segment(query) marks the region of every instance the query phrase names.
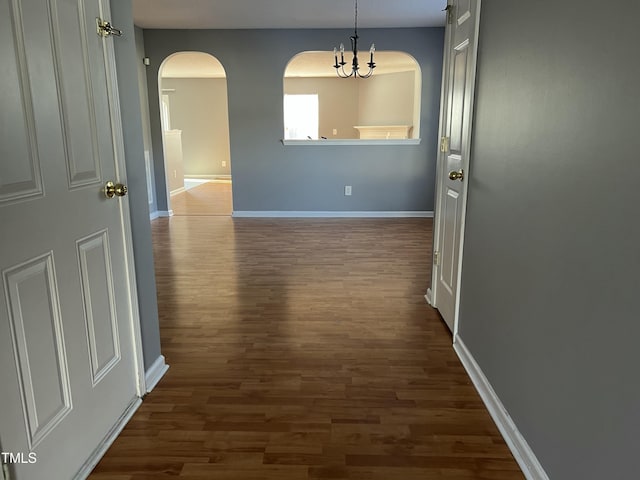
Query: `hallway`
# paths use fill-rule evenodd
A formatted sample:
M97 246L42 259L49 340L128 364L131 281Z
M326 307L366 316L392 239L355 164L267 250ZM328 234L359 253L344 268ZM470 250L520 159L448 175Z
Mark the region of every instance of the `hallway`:
M93 473L91 480L209 479L270 480L340 479L377 480L480 479L489 480L521 480L523 476L451 347L451 336L436 312L423 299L430 276L432 219L244 219L177 216L152 222L163 352L171 369L143 404Z

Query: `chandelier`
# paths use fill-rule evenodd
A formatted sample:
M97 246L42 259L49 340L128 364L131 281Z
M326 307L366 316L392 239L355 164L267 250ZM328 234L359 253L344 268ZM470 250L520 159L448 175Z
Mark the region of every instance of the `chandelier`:
M365 78L369 78L373 73L373 71L376 66L374 62L375 44L372 44L369 51L370 55L370 60L367 64L369 68L368 72L365 74L361 74L358 57L358 33L357 29L358 25L358 5L357 0L355 0L355 22L354 35L350 37L351 45L351 49L353 54L353 58L351 64L351 71L347 71L344 67L347 63L344 59L344 44L341 43L339 49L340 57L340 61L338 61L338 49L334 48L334 67L338 76L342 78L356 77Z

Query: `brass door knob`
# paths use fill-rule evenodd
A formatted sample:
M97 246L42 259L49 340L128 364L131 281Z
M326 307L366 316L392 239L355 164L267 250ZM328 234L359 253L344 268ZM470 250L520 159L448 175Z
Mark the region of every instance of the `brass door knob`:
M449 179L452 180L458 180L462 181L464 178L464 171L461 169L457 171L451 171L449 174Z
M115 184L111 181L108 181L105 185L104 191L107 198L112 198L115 196L122 197L126 195L128 191L128 189L126 185L119 183Z

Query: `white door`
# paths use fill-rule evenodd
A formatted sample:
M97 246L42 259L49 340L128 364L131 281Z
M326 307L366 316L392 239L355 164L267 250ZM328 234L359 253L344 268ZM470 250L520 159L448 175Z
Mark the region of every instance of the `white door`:
M121 168L121 135L114 78L105 65L113 59L112 38L102 38L96 34L96 17L109 18L109 0L0 0L0 284L0 440L3 452L14 453L14 458L3 456L15 480L64 480L76 477L95 450L123 414L139 403L135 333L137 307L130 286L128 220L126 199L107 199L103 190L106 180L124 180Z
M456 329L457 310L461 262L462 237L466 199L466 176L469 166L469 154L475 75L477 32L477 18L479 14L479 0L450 0L449 15L446 33L445 69L443 93L443 111L441 117L441 133L444 138L438 162L435 227L434 232L434 265L432 282L431 303L438 309L449 328L455 333Z

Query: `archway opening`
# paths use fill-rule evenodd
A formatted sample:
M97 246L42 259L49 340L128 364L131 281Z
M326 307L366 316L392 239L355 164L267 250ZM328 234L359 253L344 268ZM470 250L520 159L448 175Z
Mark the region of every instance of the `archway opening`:
M225 70L219 60L209 54L201 52L178 52L166 58L160 67L158 80L168 205L173 215L232 215L232 184L229 131L227 82Z
M283 82L284 140L353 139L374 139L379 140L420 139L422 75L420 67L414 57L405 52L393 51L376 51L377 68L370 78L338 78L333 67L333 51L306 51L293 56L285 69Z

